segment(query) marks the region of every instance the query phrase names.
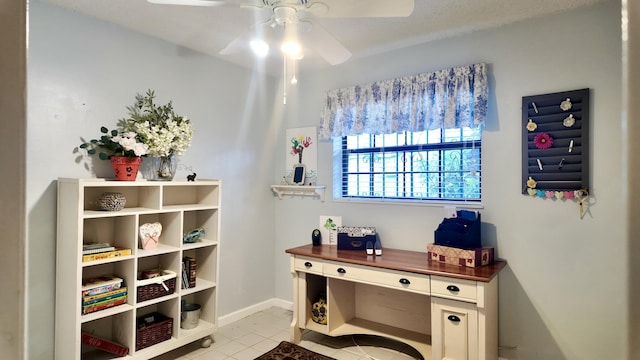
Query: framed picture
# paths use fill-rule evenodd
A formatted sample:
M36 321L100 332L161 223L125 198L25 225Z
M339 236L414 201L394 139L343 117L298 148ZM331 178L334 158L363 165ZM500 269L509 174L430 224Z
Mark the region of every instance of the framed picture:
M321 243L324 245L337 245L337 228L342 225L342 216L319 216L319 229L321 233Z
M286 142L285 165L285 173L283 179L284 183L291 185L316 185L317 175L317 147L316 143L317 137L317 131L316 127L297 128L287 129L285 135Z
M294 164L293 167L292 183L298 185L304 185L305 181L305 177L306 167L304 164Z

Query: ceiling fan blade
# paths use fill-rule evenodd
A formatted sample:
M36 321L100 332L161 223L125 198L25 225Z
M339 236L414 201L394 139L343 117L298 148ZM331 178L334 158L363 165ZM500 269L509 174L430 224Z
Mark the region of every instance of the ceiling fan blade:
M227 44L223 49L218 52L221 55L228 55L238 53L242 51L246 51L249 47L250 38L246 35L242 35L237 37Z
M240 35L227 44L223 49L218 52L221 55L227 55L249 50L251 49L251 40L260 39L268 43L272 40L272 34L274 21L271 17L255 23Z
M309 47L330 64L335 65L342 63L349 59L352 55L350 51L345 48L338 40L323 27L315 21L311 30L311 31L300 34L304 37L303 46Z
M147 0L148 2L153 4L168 5L176 5L197 6L202 6L215 7L229 5L223 1L209 0Z
M332 18L347 18L370 17L407 17L413 12L414 6L414 0L353 0L349 1L339 0L318 0L320 1L310 3L305 10L317 17Z

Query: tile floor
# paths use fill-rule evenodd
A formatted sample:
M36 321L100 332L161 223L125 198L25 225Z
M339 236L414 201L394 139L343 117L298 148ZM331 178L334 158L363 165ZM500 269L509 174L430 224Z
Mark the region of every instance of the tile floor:
M202 348L199 341L195 342L152 360L252 360L275 347L283 340L290 341L290 327L292 312L280 308L274 307L249 316L234 323L221 327L214 336L214 343L208 348ZM346 336L334 338L308 331L303 334L300 345L310 350L341 360L398 360L421 359L420 354L408 345L384 338L364 335Z

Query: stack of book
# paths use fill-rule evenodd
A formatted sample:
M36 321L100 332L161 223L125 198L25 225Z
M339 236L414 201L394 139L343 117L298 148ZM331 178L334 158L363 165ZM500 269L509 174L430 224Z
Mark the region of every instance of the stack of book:
M104 259L116 257L121 256L131 255L131 249L121 248L116 247L108 243L88 243L83 245L82 253L83 257L82 261L85 262Z
M102 276L93 278L83 279L82 284L82 292L81 296L82 306L82 314L87 314L91 313L118 305L126 303L127 297L127 289L124 285L123 279L110 275L108 276Z
M196 259L192 257L183 257L182 266L182 288L184 289L188 288L192 288L196 286Z

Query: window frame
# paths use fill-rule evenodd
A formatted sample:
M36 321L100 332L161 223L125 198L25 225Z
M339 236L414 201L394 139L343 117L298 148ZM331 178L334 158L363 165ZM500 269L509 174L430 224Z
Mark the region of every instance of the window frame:
M361 202L404 203L422 205L453 204L459 205L463 203L465 207L482 207L482 131L480 127L478 139L454 141L444 141L444 133L446 129L439 129L441 142L437 143L385 146L376 146L374 142L373 147L349 149L347 136L336 138L340 152L334 158L334 169L339 170L339 175L334 176L334 186L339 188L334 190L334 201ZM443 158L443 150L463 150L467 149L478 149L478 171L480 175L478 186L478 198L424 198L396 196L372 196L348 195L348 177L353 174L348 172L348 160L350 155L355 154L395 153L404 153L438 151L438 174L442 175L447 172L442 170ZM371 137L372 143L377 135L367 134L360 134L355 136L367 135ZM373 176L370 180L370 194L373 189L374 182ZM376 173L371 167L368 173L372 176ZM442 196L442 186L439 186L438 195ZM464 136L463 128L459 128L461 132L461 140ZM404 173L409 175L417 172L409 171ZM439 178L440 185L442 185L442 177ZM400 181L400 175L395 178ZM401 164L396 166L400 170ZM468 171L460 171L464 174ZM362 174L367 172L357 172Z

